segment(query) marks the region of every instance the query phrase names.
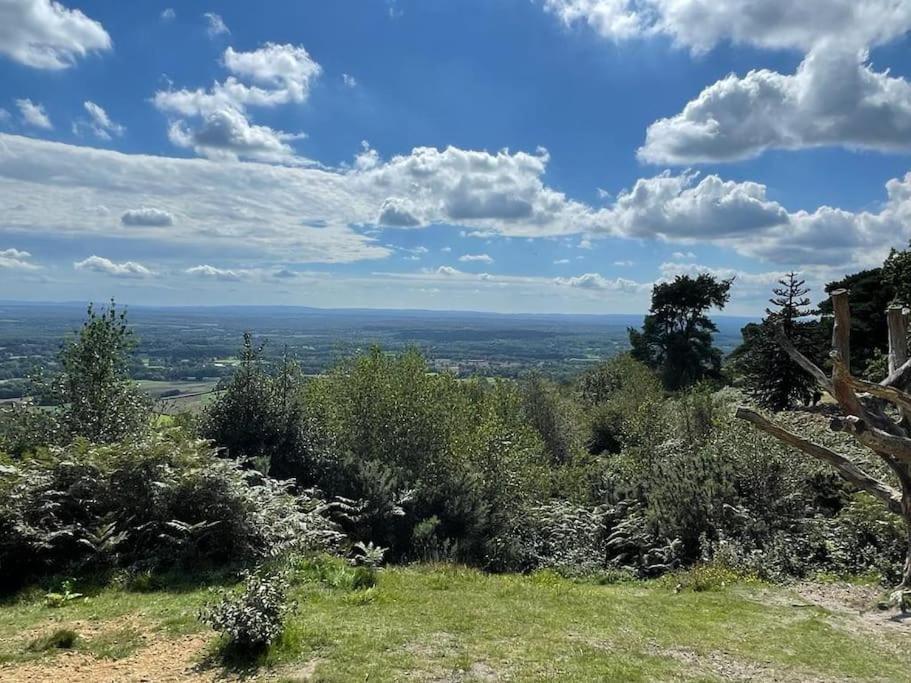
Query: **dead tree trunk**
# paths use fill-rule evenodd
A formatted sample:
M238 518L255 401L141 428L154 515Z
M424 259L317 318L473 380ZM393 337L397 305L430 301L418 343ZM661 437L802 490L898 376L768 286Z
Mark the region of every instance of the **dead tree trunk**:
M777 335L778 341L792 359L815 378L820 387L837 401L844 416L832 420L830 426L833 430L847 432L881 459L894 474L899 486L899 490L864 471L858 463L825 447L807 440L778 426L754 410L742 406L737 409L737 417L748 421L780 441L832 466L843 478L882 501L889 511L902 516L908 531L908 543L900 590L911 590L911 394L907 391L911 380L911 364L907 342L908 312L900 307L891 307L887 314L889 338L889 376L881 383L873 383L854 377L850 370L850 313L847 290L838 290L831 293L834 315L832 349L833 369L831 378L799 352L780 329Z

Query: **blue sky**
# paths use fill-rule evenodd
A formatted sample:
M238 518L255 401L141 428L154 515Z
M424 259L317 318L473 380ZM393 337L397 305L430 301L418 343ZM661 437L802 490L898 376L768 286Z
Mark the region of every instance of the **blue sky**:
M121 301L146 304L255 303L541 312L643 312L653 283L680 273L708 272L736 277L730 313L757 314L778 276L797 268L818 291L823 282L880 262L891 246L905 246L911 234L911 91L907 33L911 26L911 0L809 0L798 5L786 0L339 0L331 2L100 2L0 0L0 299Z

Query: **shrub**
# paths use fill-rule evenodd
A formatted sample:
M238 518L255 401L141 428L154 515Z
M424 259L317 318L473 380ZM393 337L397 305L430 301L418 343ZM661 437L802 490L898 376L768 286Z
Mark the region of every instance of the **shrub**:
M255 471L245 471L232 461L220 459L206 442L190 440L180 430L152 434L144 440L120 444L92 445L82 441L63 448L52 448L0 469L0 577L11 580L31 572L59 572L69 568L126 566L148 568L248 561L291 548L328 548L342 537L327 517L327 506L313 495L292 496L287 482L277 482Z
M314 470L317 466L319 448L313 437L303 400L303 378L299 366L285 359L277 367L269 368L263 359L262 347L255 347L251 335L245 332L239 366L223 391L210 406L201 420L200 433L224 449L225 454L238 460L250 463L265 463L263 470L278 478L294 478L307 482L314 480Z
M199 619L226 637L228 647L242 651L254 651L267 647L281 634L286 616L294 609L287 597L289 586L287 575L279 572L259 572L245 575L244 585L240 592L222 591L216 601L208 605L200 612Z
M91 304L88 309L87 318L75 339L65 345L59 356L60 372L44 385L42 391L60 405L61 423L70 435L84 438L97 443L109 443L142 434L149 426L151 417L149 400L129 377L129 356L135 345L132 331L128 326L125 312L118 312L112 299L109 307L97 313Z
M24 402L18 402L0 406L0 454L4 453L17 457L33 452L42 447L50 445L60 445L66 441L66 433L55 413Z
M521 398L514 388L501 383L461 382L449 374L431 374L424 359L414 351L390 357L376 348L307 383L307 400L327 453L316 483L329 495L345 498L351 507L340 521L354 539L386 546L392 560L442 557L462 561L480 561L484 556L487 542L521 505L545 493L549 485L540 438L523 422Z

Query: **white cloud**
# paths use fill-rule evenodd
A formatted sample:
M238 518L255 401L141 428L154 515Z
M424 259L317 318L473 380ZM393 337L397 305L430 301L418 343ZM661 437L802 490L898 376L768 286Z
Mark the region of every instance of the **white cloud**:
M122 224L128 226L148 226L163 227L173 225L173 217L169 212L160 210L155 208L144 208L126 210L122 215L120 219Z
M718 0L544 0L544 7L567 25L584 23L606 38L617 41L661 35L669 38L677 45L697 53L706 52L722 42L751 45L763 48L809 50L822 40L831 39L854 48L885 43L906 33L911 27L911 0Z
M355 77L346 73L342 73L342 78L343 84L347 87L354 88L358 85L357 81Z
M105 110L99 105L90 101L85 101L83 105L90 118L88 121L77 121L74 125L74 130L79 131L86 127L95 137L106 140L110 140L112 136L120 136L126 131L123 126L112 121Z
M230 34L230 31L220 15L212 12L206 12L203 16L206 20L207 28L207 32L210 37L214 37L225 34Z
M696 255L691 251L681 252L683 251L677 251L672 254L672 258L679 261L689 259L695 259Z
M911 174L887 184L888 199L880 209L854 213L831 207L792 212L768 197L764 184L726 181L715 175L665 174L639 180L631 189L618 192L614 202L599 209L568 199L543 184L544 155L421 148L364 170L308 168L132 155L0 134L0 198L22 208L3 215L6 232L124 234L117 217L138 207L152 207L181 218L175 229L164 231L153 226L134 226L129 231L131 237L207 245L207 249L239 248L252 253L281 254L282 262L346 262L388 256L393 251L377 242L376 223L391 198L407 199L420 226L443 223L481 234L530 237L584 235L587 240L608 237L655 239L690 246L704 241L785 266L861 267L885 256L890 246L903 247L911 236ZM515 214L501 209L519 204L531 207ZM99 217L96 206L109 207L110 217ZM454 204L460 206L457 218L449 210Z
M287 44L266 43L262 48L249 52L238 52L229 46L226 50L223 59L226 68L235 75L248 78L254 83L279 94L290 102L302 102L307 99L313 82L320 76L322 69L312 58L304 47Z
M628 279L623 278L609 279L604 277L597 273L587 273L579 276L564 278L560 277L553 279L556 285L592 290L601 290L614 291L635 292L643 288L651 288L650 284L640 284Z
M267 43L260 48L249 52L239 52L228 46L224 53L221 62L232 75L222 82L217 82L208 90L198 88L194 90L183 89L158 91L153 98L153 102L159 110L186 116L200 116L229 107L242 112L248 107L271 107L291 103L302 103L308 98L312 85L322 72L321 66L313 60L304 47L287 44Z
M93 255L83 260L76 262L73 265L76 270L82 270L100 273L120 278L139 279L152 278L155 274L152 270L139 263L131 261L117 263L103 257Z
M202 156L217 159L251 159L273 163L308 163L297 156L289 142L306 137L300 133L288 133L252 123L247 112L249 107L270 107L306 101L313 83L323 71L302 46L268 44L250 52L239 52L228 46L221 61L232 75L222 82L217 82L208 90L169 89L156 92L152 102L160 111L194 119L195 128L183 119L170 122L169 139L177 146L192 149Z
M31 254L26 251L18 250L14 248L8 248L10 249L0 250L0 269L27 270L36 270L40 267L31 262Z
M136 225L129 228L130 239L148 239L180 246L197 245L212 253L241 249L244 253L280 255L284 262L345 262L386 257L390 251L349 226L373 221L382 199L382 191L358 187L353 177L343 172L248 163L215 163L202 159L186 159L122 153L110 150L64 144L0 133L0 206L18 206L19 210L2 212L5 233L123 236L122 213L147 206L180 218L175 229L162 231L160 227ZM99 216L97 206L107 206L110 216Z
M409 227L416 227L422 225L423 221L418 214L418 210L414 202L406 198L394 197L389 197L384 200L380 208L379 214L377 218L377 223L383 226L404 228Z
M458 258L460 262L479 262L487 264L490 264L494 262L494 259L487 254L466 254Z
M100 23L89 18L79 10L69 9L60 3L52 0L3 0L0 4L0 53L26 66L42 69L64 69L73 65L78 59L94 51L111 50L111 38Z
M49 130L54 128L42 104L33 103L30 99L17 99L15 102L20 111L21 116L25 124L34 127Z
M554 265L565 265L570 263L570 259L562 258L564 259L560 259L553 261Z
M707 239L747 234L788 223L788 213L782 206L766 198L766 187L757 183L725 181L712 174L698 181L696 174L686 173L676 176L666 172L652 178L638 180L632 190L621 192L610 211L613 227L621 234L636 237L659 236L666 238L696 238Z
M170 140L175 146L193 149L198 155L217 160L227 160L248 159L270 163L306 164L310 162L297 156L289 142L306 137L302 134L284 133L265 126L251 124L242 113L230 107L205 115L200 125L195 130L178 121L172 124L168 134Z
M753 157L768 149L796 149L821 146L837 146L893 151L911 150L911 84L906 80L875 71L865 62L866 54L827 44L811 51L792 76L766 70L752 71L742 78L732 75L708 87L679 114L657 121L648 127L645 143L638 152L639 159L651 163L672 164L729 161Z
M203 278L212 279L222 281L238 281L243 279L243 271L218 268L207 264L191 267L185 271L187 274Z
M380 223L412 227L434 224L449 224L471 227L487 238L493 232L522 236L533 236L579 232L578 224L591 214L588 206L568 199L564 194L546 186L542 180L549 158L545 149L533 154L503 150L494 154L484 151L462 150L451 146L442 150L428 147L415 148L410 154L395 156L386 163L376 158L371 166L355 175L360 182L387 190Z
M176 13L174 9L169 7L170 8L166 8L161 12L160 17L161 20L166 22L173 21L176 17Z
M618 260L613 262L613 265L621 267L630 267L634 265L634 262L630 260Z

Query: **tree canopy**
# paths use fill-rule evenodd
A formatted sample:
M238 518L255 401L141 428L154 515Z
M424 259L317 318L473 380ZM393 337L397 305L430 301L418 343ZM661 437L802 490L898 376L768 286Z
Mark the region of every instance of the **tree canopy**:
M666 389L675 390L690 386L701 380L719 377L722 354L712 343L716 326L706 314L712 308L723 309L730 297L729 291L733 280L720 280L709 274L703 273L694 278L687 275L678 276L671 282L657 284L653 289L650 312L645 318L642 330L628 329L633 357L659 372Z

